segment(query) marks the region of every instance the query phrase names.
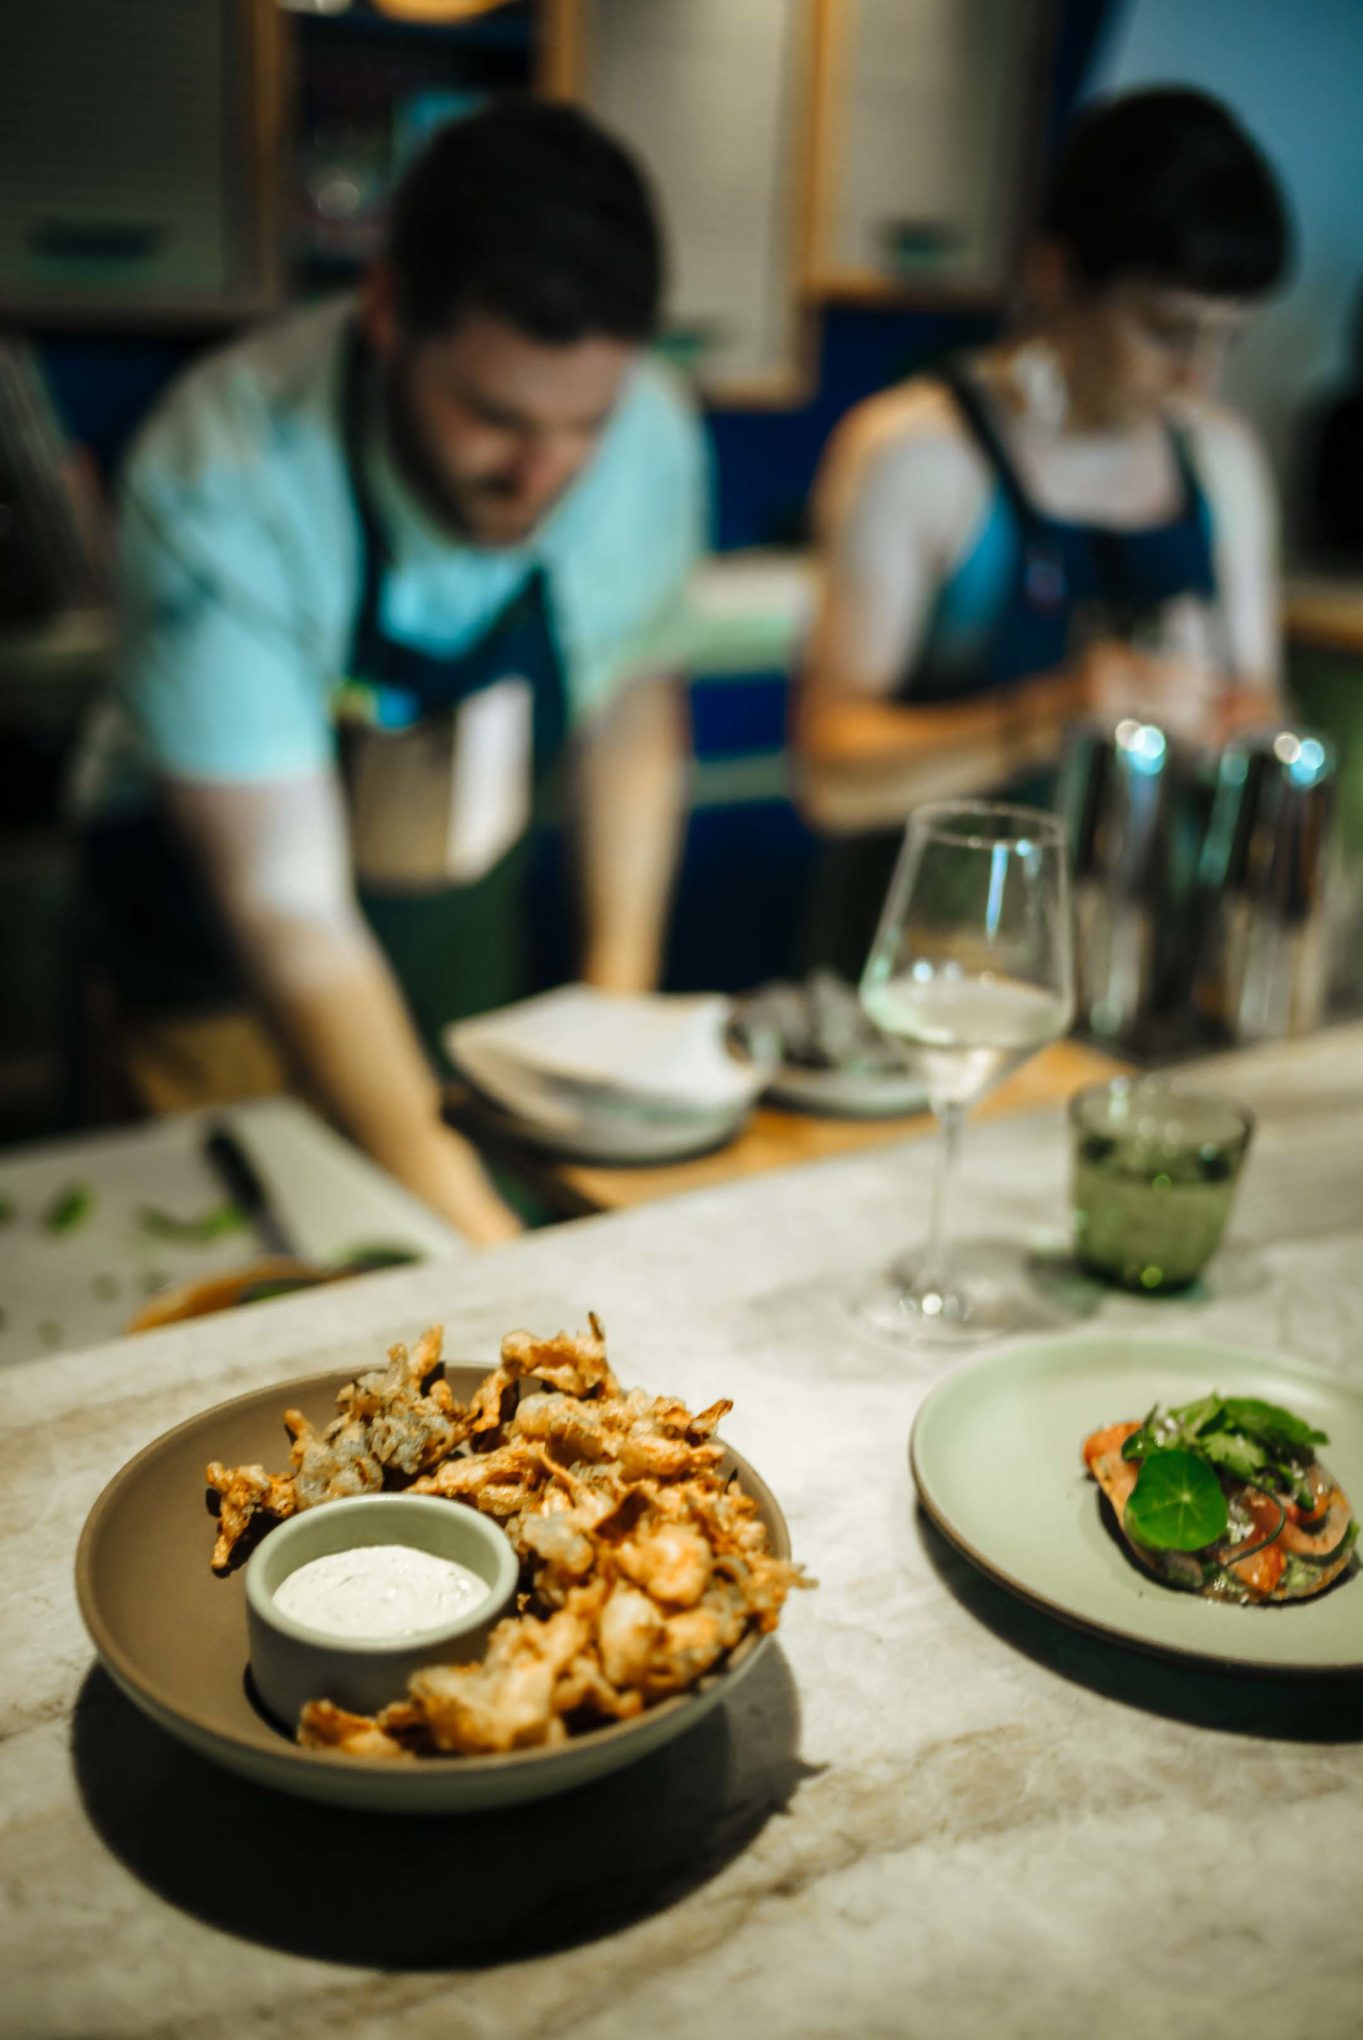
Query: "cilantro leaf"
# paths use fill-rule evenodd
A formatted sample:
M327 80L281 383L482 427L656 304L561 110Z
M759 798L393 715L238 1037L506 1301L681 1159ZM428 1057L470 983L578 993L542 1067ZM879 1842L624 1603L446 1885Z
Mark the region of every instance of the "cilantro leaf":
M1239 1480L1250 1482L1260 1476L1268 1461L1268 1455L1263 1446L1250 1437L1236 1431L1220 1430L1205 1434L1197 1440L1198 1449L1217 1467Z

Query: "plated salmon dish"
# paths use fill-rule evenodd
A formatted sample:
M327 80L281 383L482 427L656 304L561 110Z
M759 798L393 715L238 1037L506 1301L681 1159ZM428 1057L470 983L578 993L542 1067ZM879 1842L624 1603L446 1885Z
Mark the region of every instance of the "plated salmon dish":
M1214 1393L1179 1408L1153 1408L1144 1420L1115 1423L1092 1433L1083 1443L1083 1462L1110 1504L1124 1538L1136 1558L1167 1585L1206 1597L1246 1605L1292 1602L1317 1594L1353 1568L1359 1526L1344 1490L1316 1455L1329 1438L1287 1410L1254 1398L1223 1397Z

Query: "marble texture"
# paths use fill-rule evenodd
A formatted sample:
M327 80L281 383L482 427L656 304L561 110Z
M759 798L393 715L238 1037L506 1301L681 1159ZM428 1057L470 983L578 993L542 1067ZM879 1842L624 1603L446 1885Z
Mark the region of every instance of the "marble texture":
M420 1267L6 1372L0 1479L0 2028L8 2035L200 2040L322 2034L404 2040L621 2040L686 2034L1108 2040L1210 2040L1257 2031L1349 2040L1363 2029L1363 1688L1278 1684L1142 1660L1049 1622L969 1571L915 1511L904 1445L928 1379L849 1320L845 1294L923 1225L933 1154L920 1142L548 1231L476 1261ZM71 1561L82 1518L108 1476L161 1429L219 1399L290 1374L368 1359L382 1342L443 1318L451 1356L491 1362L502 1330L578 1323L599 1310L622 1376L703 1403L721 1392L737 1400L725 1431L772 1483L820 1591L794 1600L775 1649L728 1705L668 1750L586 1792L512 1814L456 1820L365 1819L257 1792L196 1760L144 1722L96 1668L73 1601ZM1097 1321L1125 1331L1178 1327L1363 1379L1363 1028L1233 1058L1214 1074L1260 1115L1231 1237L1202 1294L1159 1304L1106 1295ZM1067 1144L1058 1112L984 1127L966 1141L956 1231L1030 1239L1062 1225Z
M0 1229L0 1368L49 1352L78 1350L116 1337L152 1294L169 1286L235 1270L270 1249L251 1229L230 1231L212 1240L168 1239L150 1232L141 1218L146 1206L185 1219L217 1209L226 1199L225 1186L203 1155L202 1142L211 1125L229 1126L259 1174L292 1247L304 1259L330 1263L369 1245L397 1246L421 1257L468 1258L469 1244L297 1098L274 1097L0 1150L0 1198L12 1214ZM90 1214L68 1232L51 1233L43 1221L51 1204L76 1183L92 1194Z

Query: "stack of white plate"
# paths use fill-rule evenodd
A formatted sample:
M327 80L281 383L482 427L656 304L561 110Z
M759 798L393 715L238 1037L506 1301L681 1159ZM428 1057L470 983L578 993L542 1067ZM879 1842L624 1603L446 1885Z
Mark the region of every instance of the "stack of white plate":
M770 1075L769 1065L740 1055L725 1040L732 1007L724 996L613 995L582 985L570 985L446 1029L443 1043L451 1063L507 1133L551 1151L613 1163L676 1160L720 1145L741 1130Z

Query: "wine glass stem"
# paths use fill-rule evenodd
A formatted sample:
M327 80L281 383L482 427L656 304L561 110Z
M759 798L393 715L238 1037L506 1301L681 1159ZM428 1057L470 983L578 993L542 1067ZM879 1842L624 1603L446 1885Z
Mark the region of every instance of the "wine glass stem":
M943 1104L936 1113L941 1128L925 1267L922 1272L922 1286L945 1295L948 1289L947 1244L947 1210L964 1116L964 1106L955 1102Z

